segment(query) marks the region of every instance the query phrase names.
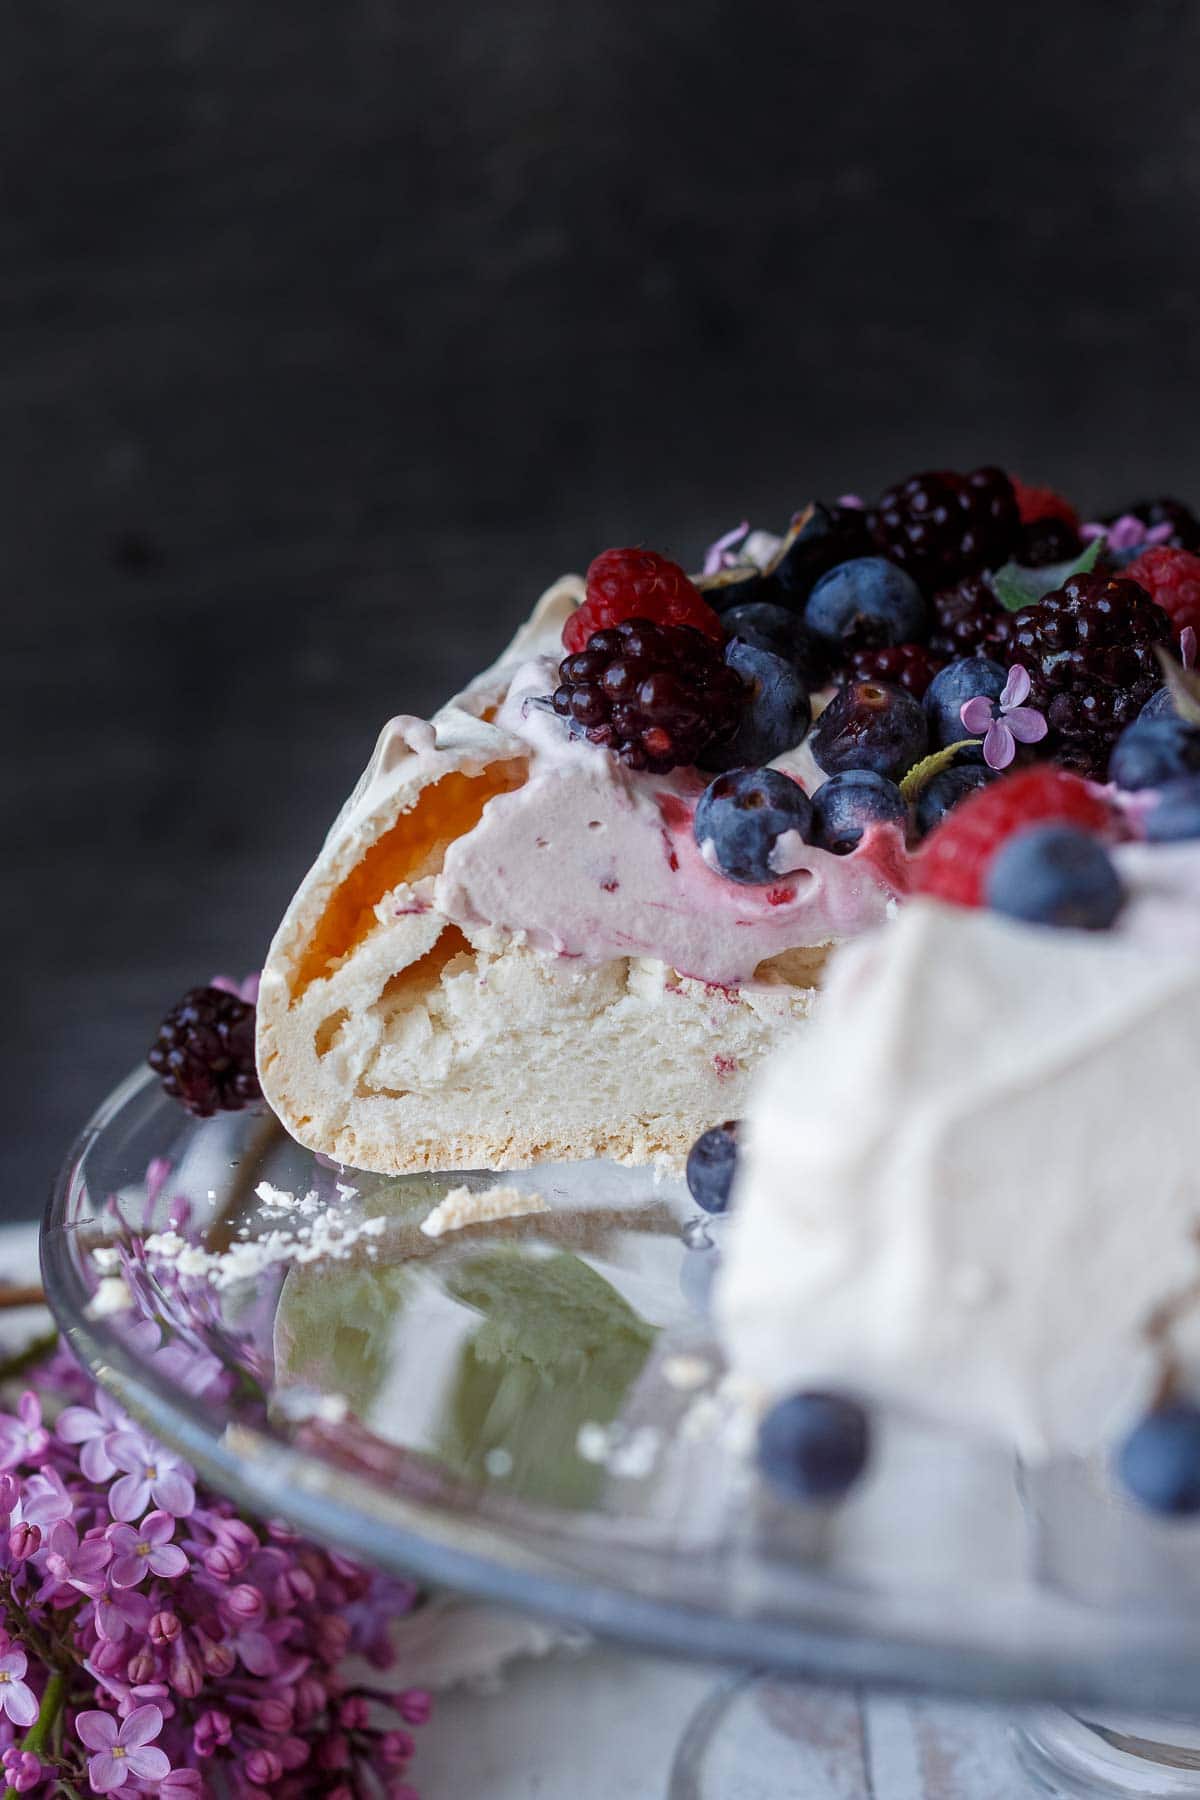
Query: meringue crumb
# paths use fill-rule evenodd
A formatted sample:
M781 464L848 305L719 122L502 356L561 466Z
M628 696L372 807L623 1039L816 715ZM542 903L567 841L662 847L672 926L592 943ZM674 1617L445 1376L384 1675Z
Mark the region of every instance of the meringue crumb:
M300 1199L263 1181L256 1190L266 1217L295 1214L313 1222L299 1225L295 1231L274 1228L251 1240L236 1239L227 1251L216 1253L192 1244L174 1230L150 1234L145 1241L147 1257L172 1263L180 1276L201 1278L220 1290L259 1277L266 1269L281 1263L307 1264L323 1259L344 1260L361 1242L369 1259L378 1255L374 1240L387 1230L387 1218L347 1219L336 1209L323 1210L316 1190L311 1190Z
M461 1186L450 1191L420 1224L421 1232L432 1239L474 1224L549 1212L551 1208L543 1195L506 1186L476 1191Z

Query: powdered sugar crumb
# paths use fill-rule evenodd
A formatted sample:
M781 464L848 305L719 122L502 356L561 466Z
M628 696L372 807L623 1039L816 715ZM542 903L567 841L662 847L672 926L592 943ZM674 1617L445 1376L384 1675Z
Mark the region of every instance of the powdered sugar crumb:
M150 1234L144 1242L148 1258L170 1262L181 1276L199 1278L220 1290L255 1279L268 1268L283 1263L307 1264L321 1260L344 1260L361 1244L368 1258L378 1254L377 1239L387 1230L387 1220L382 1216L361 1219L349 1218L335 1208L323 1209L315 1189L299 1198L264 1181L256 1190L263 1217L284 1217L297 1214L310 1221L290 1230L276 1227L253 1239L239 1237L226 1251L214 1252L192 1244L174 1230Z

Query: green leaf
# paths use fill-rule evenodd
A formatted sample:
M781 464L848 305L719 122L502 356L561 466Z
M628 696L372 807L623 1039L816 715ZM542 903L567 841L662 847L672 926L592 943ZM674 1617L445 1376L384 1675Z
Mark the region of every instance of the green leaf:
M1008 562L991 575L991 584L998 599L1007 610L1015 612L1034 604L1073 576L1091 572L1099 559L1104 543L1103 538L1095 538L1071 561L1036 569L1027 568L1015 562Z
M911 767L899 784L901 796L907 803L912 803L935 776L951 765L960 750L980 745L983 740L979 738L968 738L951 744L927 756Z
M1200 725L1200 674L1186 669L1167 651L1160 646L1155 646L1155 651L1176 711L1181 718L1191 725Z

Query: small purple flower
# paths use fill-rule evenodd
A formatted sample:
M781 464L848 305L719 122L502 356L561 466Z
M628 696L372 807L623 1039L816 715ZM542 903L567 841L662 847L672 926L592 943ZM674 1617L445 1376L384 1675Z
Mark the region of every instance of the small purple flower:
M35 1753L12 1746L3 1753L2 1765L6 1785L19 1794L30 1791L43 1779L43 1769L39 1758Z
M161 1782L170 1772L169 1759L163 1751L152 1746L152 1740L160 1734L164 1714L153 1704L136 1707L119 1727L110 1714L96 1710L80 1712L76 1721L76 1730L85 1747L95 1753L88 1760L88 1775L93 1792L103 1794L119 1790L130 1776L146 1781Z
M35 1525L42 1529L71 1517L74 1511L74 1503L59 1474L51 1467L26 1478L22 1494L12 1514L12 1524L24 1523Z
M109 1505L114 1519L127 1522L139 1518L153 1501L157 1507L177 1517L187 1517L195 1508L195 1494L190 1469L185 1464L137 1431L123 1431L115 1434L107 1443L108 1452L115 1465L126 1472L115 1481L109 1493Z
M111 1526L108 1536L113 1558L111 1576L114 1587L129 1588L137 1586L149 1572L164 1579L173 1579L186 1570L188 1561L185 1551L172 1542L175 1526L175 1518L165 1510L148 1513L139 1526L123 1523Z
M19 1399L16 1416L0 1414L0 1470L8 1470L23 1462L37 1462L45 1455L50 1443L49 1432L43 1427L40 1403L36 1394L27 1389Z
M1083 540L1107 539L1108 547L1118 553L1163 543L1172 535L1173 526L1167 520L1151 527L1133 514L1123 514L1110 524L1087 522L1080 527L1080 534Z
M38 1554L42 1543L42 1533L39 1526L25 1522L20 1522L11 1527L8 1538L8 1555L13 1563L21 1564L31 1559Z
M728 553L749 533L749 521L745 520L738 525L725 533L711 544L704 555L703 572L705 576L714 575L737 559Z
M200 1800L203 1790L202 1779L198 1771L188 1768L172 1769L163 1779L158 1789L159 1800Z
M1046 736L1049 728L1045 717L1034 708L1023 705L1031 689L1030 675L1022 665L1014 665L1009 668L1007 684L996 702L982 694L969 698L960 709L960 719L971 736L983 736L983 757L988 766L995 770L1003 770L1014 760L1017 743L1036 743Z
M47 1580L38 1596L39 1600L51 1598L58 1592L74 1589L94 1599L104 1587L103 1572L112 1558L112 1546L103 1539L87 1538L80 1542L72 1525L65 1521L61 1521L52 1528L48 1539L46 1565Z
M68 1445L83 1445L80 1455L80 1470L88 1481L98 1484L111 1480L119 1472L108 1453L107 1441L118 1432L132 1430L131 1423L106 1393L98 1390L94 1408L80 1405L68 1407L58 1417L55 1429L60 1440Z
M95 1603L95 1622L96 1630L101 1639L118 1645L130 1630L145 1631L151 1614L151 1604L145 1597L129 1589L102 1594Z
M0 1660L0 1711L18 1728L28 1728L38 1717L39 1706L33 1692L24 1679L28 1665L26 1654L19 1645L14 1645Z
M255 971L247 975L239 982L234 978L221 974L214 976L209 985L220 990L234 995L250 1005L257 1005L260 983L260 972ZM743 534L748 527L742 526Z

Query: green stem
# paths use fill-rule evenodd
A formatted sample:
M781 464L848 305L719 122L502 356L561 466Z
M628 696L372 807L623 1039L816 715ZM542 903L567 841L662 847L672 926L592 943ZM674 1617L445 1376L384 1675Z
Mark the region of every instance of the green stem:
M67 1695L67 1677L62 1671L52 1671L42 1698L38 1717L30 1727L20 1747L24 1751L40 1752L63 1709ZM19 1800L16 1788L7 1787L2 1800Z

